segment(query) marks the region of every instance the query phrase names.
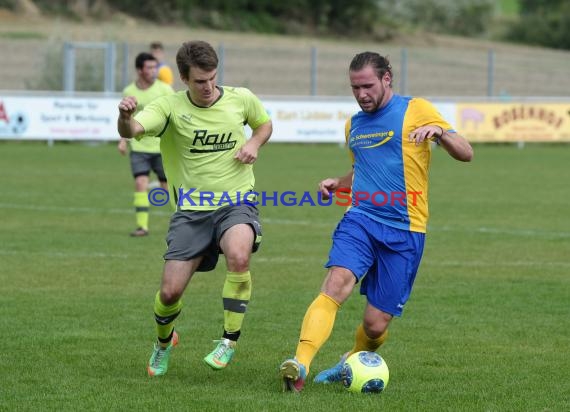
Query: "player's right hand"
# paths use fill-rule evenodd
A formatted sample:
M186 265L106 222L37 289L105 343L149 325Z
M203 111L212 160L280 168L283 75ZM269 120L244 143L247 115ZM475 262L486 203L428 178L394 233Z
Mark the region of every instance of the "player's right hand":
M336 178L327 178L319 183L318 189L321 194L321 196L323 200L327 200L331 197L334 192L334 191L338 189L340 184L340 179Z
M129 117L136 111L137 105L137 101L135 97L133 96L128 96L123 98L120 102L118 106L119 110L121 116L128 117Z

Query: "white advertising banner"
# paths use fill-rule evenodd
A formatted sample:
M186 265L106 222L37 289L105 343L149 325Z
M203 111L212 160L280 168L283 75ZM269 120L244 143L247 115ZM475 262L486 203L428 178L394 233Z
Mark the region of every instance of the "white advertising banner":
M264 106L272 118L273 126L272 142L282 142L345 143L344 130L346 120L360 109L355 101L343 100L336 101L332 100L314 100L306 101L286 100L263 100Z
M432 102L435 107L439 113L457 132L461 133L461 131L457 129L458 125L456 123L456 108L457 104L455 103Z
M344 129L346 120L360 110L358 104L353 100L339 98L338 100L310 100L306 101L284 100L280 101L272 100L262 100L272 119L273 127L271 142L345 143ZM455 127L455 103L433 103L442 117Z
M39 139L68 140L117 140L118 136L116 123L118 112L119 98L97 97L39 97L17 96L0 96L0 138L27 140Z
M118 140L116 125L120 96L113 97L17 96L4 95L0 94L0 139L35 140ZM346 120L360 109L352 98L315 98L265 99L261 98L273 121L273 129L272 142L345 143L344 128ZM444 118L454 124L456 103L437 103L436 106Z

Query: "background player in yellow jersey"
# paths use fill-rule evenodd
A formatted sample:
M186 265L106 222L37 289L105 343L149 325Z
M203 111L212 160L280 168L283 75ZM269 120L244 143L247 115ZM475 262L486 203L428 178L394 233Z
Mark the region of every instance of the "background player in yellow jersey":
M160 139L154 136L147 136L138 141L121 138L118 144L118 150L124 156L127 152L127 148L130 143L130 157L131 169L135 182L134 204L137 228L130 235L138 237L148 235L149 225L149 201L148 197L149 177L151 170L155 172L162 187L167 188L166 178L160 153ZM173 89L168 85L156 79L157 61L150 53L140 53L135 59L135 66L137 74L137 79L123 89L123 96L135 96L138 103L137 110L141 110L154 99L162 95L175 93Z
M135 180L135 192L133 204L135 208L135 212L137 227L130 236L148 236L148 224L149 208L148 191L149 179L151 170L155 173L162 188L168 188L160 154L160 138L153 136L147 136L140 140L131 140L120 138L117 148L122 155L127 154L127 148L130 144L130 151L131 171ZM175 93L172 87L156 79L157 61L150 53L140 53L135 59L135 66L137 73L137 79L126 87L123 91L123 96L135 96L138 103L137 109L141 110L146 105L158 97L167 94Z
M158 79L172 86L173 86L174 80L173 72L169 65L166 63L165 58L164 45L160 42L157 41L150 44L150 53L157 59L158 63L158 70L157 75Z
M165 262L160 289L155 298L154 309L158 339L154 347L147 369L150 376L164 375L167 371L170 354L178 339L173 322L181 312L183 292L196 271L210 271L215 268L220 252L225 256L227 272L222 292L224 315L223 334L215 349L203 359L213 369L224 369L231 360L241 331L244 316L251 294L251 276L249 269L251 253L255 252L261 240L261 228L256 207L240 201L243 194L253 190L255 181L252 166L258 156L258 149L271 137L272 123L260 100L248 89L216 85L218 58L211 44L201 41L192 41L183 44L177 53L176 60L181 79L187 86L187 90L156 99L133 118L137 106L136 99L129 97L122 99L119 105L118 129L121 136L129 138L157 134L161 140L161 150L171 195L178 207L171 220L167 238L168 249L164 256ZM248 140L244 128L245 123L254 131Z
M356 351L376 351L386 338L388 326L393 316L400 316L411 291L423 251L428 214L427 203L431 140L435 140L455 159L466 162L472 160L473 152L468 142L453 130L430 103L423 99L399 96L392 92L392 71L388 59L376 53L366 52L354 56L349 68L349 78L353 94L361 110L347 121L345 133L353 162L353 170L341 177L324 179L318 186L325 199L339 188L352 188L352 204L336 228L327 264L328 271L319 294L307 309L302 325L295 357L282 362L280 369L284 390L298 392L303 389L313 358L331 334L338 308L348 298L357 282L361 283L360 290L367 300L362 321L356 330L352 349L343 355L339 363L315 376L316 383L333 383L341 380L340 371L345 359Z

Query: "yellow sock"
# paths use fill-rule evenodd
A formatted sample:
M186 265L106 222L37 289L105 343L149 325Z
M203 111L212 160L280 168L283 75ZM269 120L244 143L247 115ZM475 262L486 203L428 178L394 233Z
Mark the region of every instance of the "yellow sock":
M227 332L236 332L241 330L244 317L251 295L252 285L250 271L240 273L236 272L227 272L222 294L224 311L224 330Z
M180 300L172 305L164 305L160 300L160 291L155 295L154 310L158 340L163 344L169 344L174 328L174 321L180 313L182 306L182 301Z
M368 337L365 332L364 328L362 324L360 324L357 329L355 335L355 342L353 347L349 354L350 355L357 352L362 351L370 351L374 352L383 344L389 334L387 328L378 338L374 339Z
M148 230L149 211L150 203L148 198L148 194L145 190L145 192L134 192L134 200L133 204L135 208L136 223L138 227Z
M296 356L297 360L306 367L308 375L311 362L318 351L330 336L334 325L336 315L340 306L336 301L324 293L320 293L318 297L314 300L307 310L302 324L299 343L297 347Z

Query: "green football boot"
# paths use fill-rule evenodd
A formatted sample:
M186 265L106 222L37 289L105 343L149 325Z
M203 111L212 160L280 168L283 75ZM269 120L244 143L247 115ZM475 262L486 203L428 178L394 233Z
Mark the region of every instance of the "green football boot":
M204 362L208 365L215 370L220 370L224 368L229 364L233 357L235 350L236 342L232 341L228 339L223 339L219 340L214 340L214 343L218 343L215 349L209 354L204 358Z
M152 377L156 376L160 376L165 375L168 369L168 365L170 354L172 350L178 343L179 338L177 333L174 332L169 346L165 348L161 347L159 343L155 343L152 355L151 356L147 368L148 375Z

